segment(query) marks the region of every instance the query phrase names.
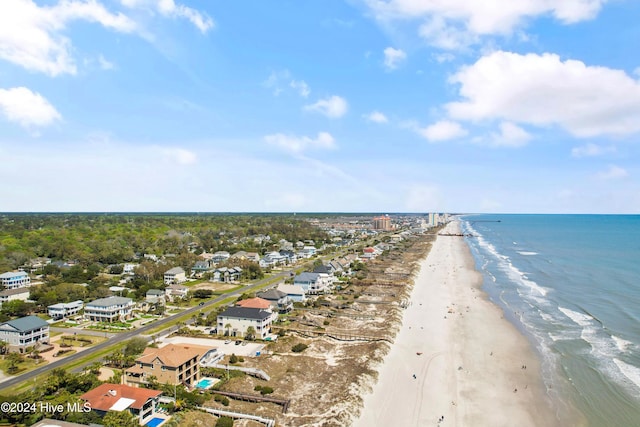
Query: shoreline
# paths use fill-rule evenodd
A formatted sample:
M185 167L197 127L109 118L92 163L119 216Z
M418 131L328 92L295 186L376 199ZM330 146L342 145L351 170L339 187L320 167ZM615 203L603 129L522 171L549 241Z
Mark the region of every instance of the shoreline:
M420 261L420 269L411 292L411 303L403 314L402 323L390 350L378 372L378 380L371 393L363 396L363 408L359 417L352 422L354 427L385 425L420 426L430 425L543 426L560 426L543 381L539 357L525 336L511 323L505 319L501 308L490 301L487 294L482 290L482 276L475 268L475 263L468 246L462 238L438 236L425 260ZM445 227L445 232L458 233L460 223L452 222Z

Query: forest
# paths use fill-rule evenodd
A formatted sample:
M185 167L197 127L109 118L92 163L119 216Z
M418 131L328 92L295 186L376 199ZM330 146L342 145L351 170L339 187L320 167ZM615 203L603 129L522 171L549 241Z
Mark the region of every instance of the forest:
M240 215L222 214L70 214L0 214L0 271L12 270L37 257L46 257L55 260L73 260L86 268L94 264L105 266L134 260L141 254L173 255L192 254L224 250L231 253L241 250L261 253L277 249L278 240L283 239L291 242L313 240L319 245L328 240L328 235L303 218L282 214L244 214Z

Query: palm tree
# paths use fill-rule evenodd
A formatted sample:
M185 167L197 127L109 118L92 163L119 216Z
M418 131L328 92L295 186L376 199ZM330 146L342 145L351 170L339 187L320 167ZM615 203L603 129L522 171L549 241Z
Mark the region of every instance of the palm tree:
M255 337L256 331L254 327L253 326L249 326L246 331L245 336L247 340L253 340Z
M5 354L8 348L8 343L2 340L0 340L0 354Z
M229 329L233 326L229 323L228 322L225 326L225 329L227 329L226 336L229 336L230 334Z

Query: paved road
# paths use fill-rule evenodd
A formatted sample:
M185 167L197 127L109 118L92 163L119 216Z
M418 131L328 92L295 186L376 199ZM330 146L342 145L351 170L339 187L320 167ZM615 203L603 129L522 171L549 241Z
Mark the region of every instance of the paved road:
M23 374L5 380L0 383L0 391L11 388L22 382L28 381L53 369L62 367L73 362L121 342L137 336L143 335L159 327L171 322L177 317L181 317L187 314L196 314L231 296L238 295L252 290L263 285L268 281L278 278L284 278L289 277L290 271L285 271L274 276L262 279L251 285L243 287L235 291L228 293L222 295L201 305L193 307L175 315L152 323L136 329L118 334L99 344L86 350L67 357L58 361L53 362ZM177 325L168 330L158 332L157 335L178 330ZM75 370L82 370L81 366Z

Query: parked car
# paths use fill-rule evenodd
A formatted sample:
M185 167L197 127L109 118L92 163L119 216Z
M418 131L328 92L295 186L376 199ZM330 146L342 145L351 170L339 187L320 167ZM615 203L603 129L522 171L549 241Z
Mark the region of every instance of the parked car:
M235 345L239 345L243 342L240 340L236 340L235 343Z
M231 342L231 340L225 340L224 344L225 343L226 344L230 344Z

